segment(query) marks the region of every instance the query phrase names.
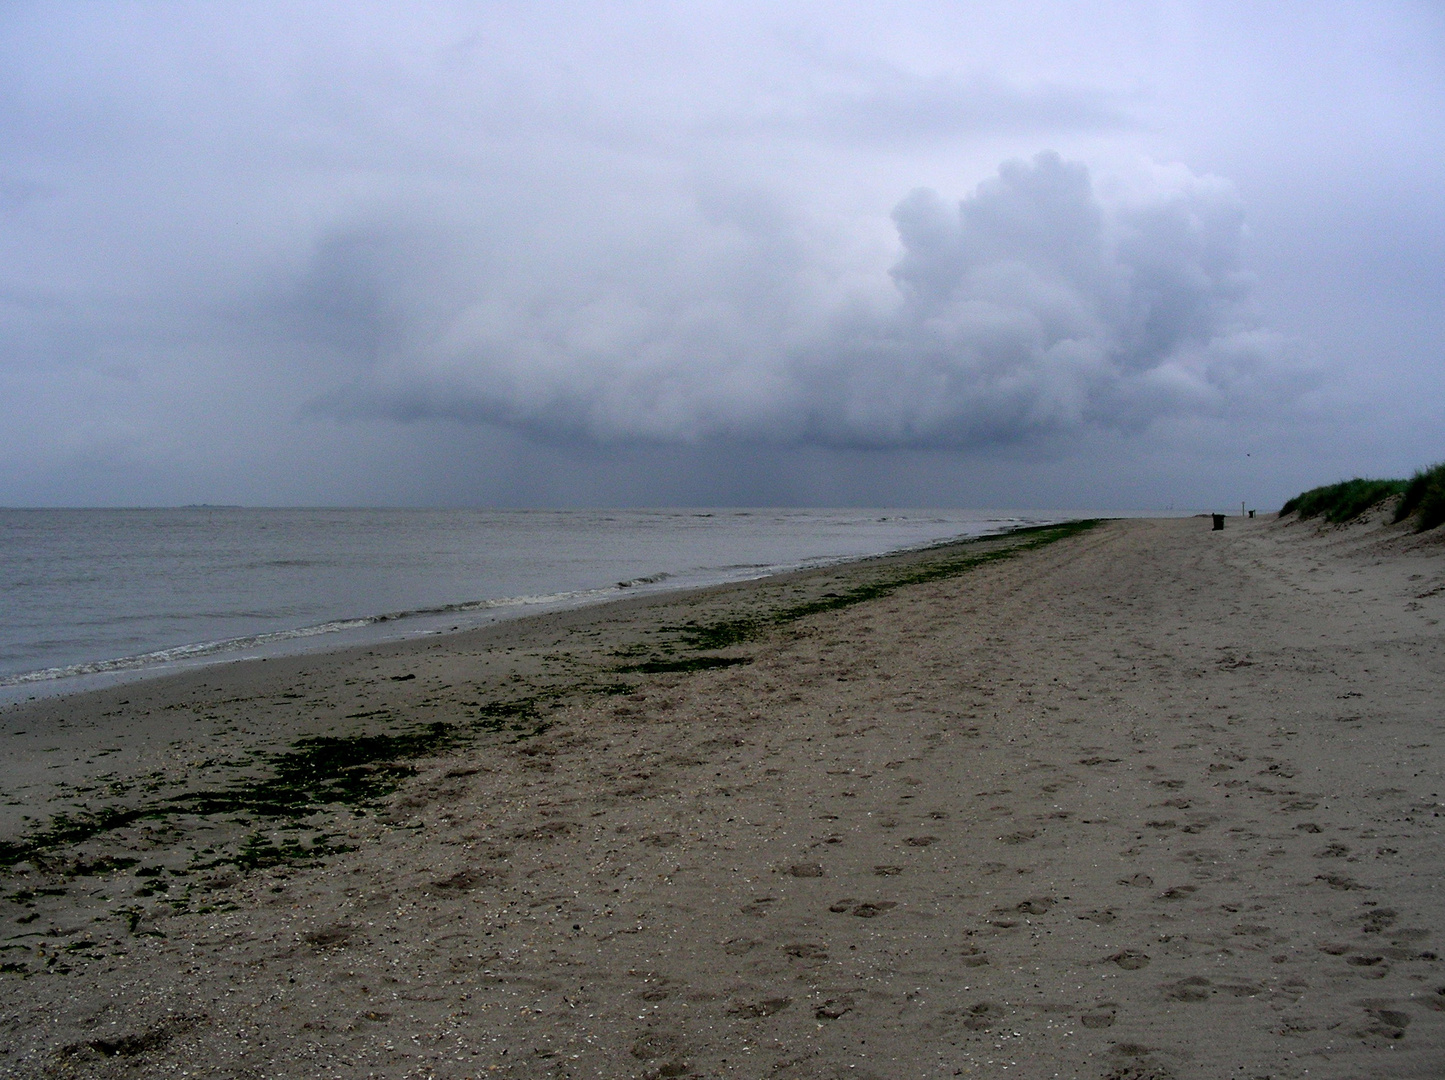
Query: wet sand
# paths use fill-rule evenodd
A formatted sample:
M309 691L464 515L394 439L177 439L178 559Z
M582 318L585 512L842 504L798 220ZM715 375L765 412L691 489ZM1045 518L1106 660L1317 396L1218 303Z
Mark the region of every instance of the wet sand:
M12 843L67 822L79 830L12 866L0 908L0 1076L417 1077L920 1077L1432 1077L1445 1074L1445 849L1439 838L1445 740L1445 547L1375 526L1323 531L1308 523L1119 520L951 575L927 568L1027 540L995 541L661 599L635 600L419 642L221 668L3 711L4 836ZM315 810L322 788L341 801Z

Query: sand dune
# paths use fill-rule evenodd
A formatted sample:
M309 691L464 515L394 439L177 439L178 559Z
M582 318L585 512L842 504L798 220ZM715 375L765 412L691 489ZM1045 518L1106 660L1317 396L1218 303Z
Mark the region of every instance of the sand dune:
M995 541L651 601L635 601L405 645L210 670L6 711L6 834L17 843L62 811L79 831L16 863L5 886L0 1075L284 1077L925 1077L1432 1077L1445 1074L1445 849L1439 835L1445 753L1445 554L1387 531L1232 520L1222 534L1185 520L1115 522L931 579L926 568L1021 542ZM313 808L322 772L340 803ZM275 757L305 735L310 756Z

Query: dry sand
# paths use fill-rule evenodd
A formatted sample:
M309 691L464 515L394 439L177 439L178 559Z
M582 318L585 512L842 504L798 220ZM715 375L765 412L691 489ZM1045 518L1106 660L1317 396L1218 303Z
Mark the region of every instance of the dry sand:
M1324 531L1308 524L1117 521L976 569L789 622L714 654L750 662L688 673L615 672L645 660L695 657L673 626L745 619L925 566L943 551L655 601L639 600L406 645L221 668L6 711L3 834L17 839L55 813L150 805L250 775L261 792L275 760L256 757L312 733L407 732L412 721L493 728L427 757L372 811L332 807L292 823L247 809L145 818L17 864L4 884L0 1075L112 1077L950 1077L1437 1077L1445 1074L1445 850L1439 841L1445 762L1445 549L1374 527Z

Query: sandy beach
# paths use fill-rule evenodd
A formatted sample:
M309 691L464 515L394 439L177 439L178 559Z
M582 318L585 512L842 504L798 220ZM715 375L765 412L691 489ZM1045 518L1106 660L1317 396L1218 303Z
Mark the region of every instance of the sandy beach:
M1374 523L1335 529L1308 523L1183 518L1033 532L730 586L557 613L465 633L337 653L226 665L0 711L4 896L0 903L0 1077L40 1077L1076 1077L1100 1080L1445 1076L1445 730L1445 544Z

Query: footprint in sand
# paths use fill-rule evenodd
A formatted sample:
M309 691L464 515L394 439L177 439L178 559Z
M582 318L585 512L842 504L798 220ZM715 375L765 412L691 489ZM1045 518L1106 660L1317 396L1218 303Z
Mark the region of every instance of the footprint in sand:
M828 998L815 1009L815 1018L822 1020L837 1020L852 1010L854 1003L853 997L846 995L839 998Z
M1002 1017L1000 1007L993 1003L984 1000L970 1007L962 1025L969 1030L982 1031L989 1029L1001 1021Z
M812 961L825 961L829 958L829 954L823 946L811 943L800 942L784 945L781 950L787 955L801 960Z
M1126 949L1106 958L1105 962L1111 962L1124 970L1138 970L1148 966L1152 959L1140 950Z
M1376 908L1362 917L1362 934L1374 934L1379 933L1393 924L1398 916L1398 912L1390 908Z
M971 946L966 948L960 958L960 962L966 967L975 968L989 965L989 960L977 947ZM1442 997L1442 1007L1445 1007L1445 997Z
M339 924L314 930L303 934L302 939L305 943L318 950L337 948L345 945L356 935L356 928L349 924Z
M1057 902L1053 897L1045 896L1027 898L1016 905L1016 910L1025 914L1046 914Z
M886 912L897 906L896 902L881 901L874 903L863 903L858 905L851 910L850 914L863 918L873 918Z
M732 1003L726 1010L728 1014L744 1018L758 1019L774 1015L788 1008L792 1002L791 997L780 997L750 1001L739 1000Z
M787 875L798 878L820 878L825 876L825 868L819 864L797 864L790 866L784 871Z
M505 875L489 868L466 868L444 878L432 881L428 887L434 891L465 891L488 885L493 885L504 879Z
M685 1058L683 1045L677 1037L667 1033L649 1032L637 1038L630 1050L632 1056L642 1062L662 1061L644 1075L652 1077L684 1077L692 1070Z
M1371 1021L1361 1033L1367 1036L1377 1036L1392 1040L1404 1039L1406 1027L1410 1024L1410 1016L1402 1011L1380 1008L1366 1010Z
M1184 885L1172 887L1166 890L1160 895L1160 899L1171 900L1179 900L1187 898L1199 890L1194 886Z
M1104 1080L1175 1080L1175 1073L1152 1058L1153 1048L1130 1042L1119 1042L1112 1047L1113 1054L1125 1060L1102 1075Z
M543 842L553 840L577 830L578 826L573 822L557 821L547 823L531 828L520 830L512 834L512 839L536 841Z
M1207 1001L1214 993L1212 981L1204 976L1192 976L1164 986L1162 995L1169 1000L1194 1003Z

